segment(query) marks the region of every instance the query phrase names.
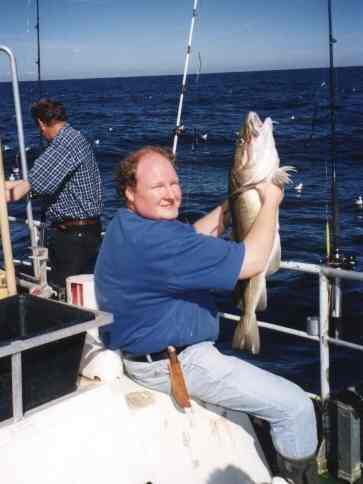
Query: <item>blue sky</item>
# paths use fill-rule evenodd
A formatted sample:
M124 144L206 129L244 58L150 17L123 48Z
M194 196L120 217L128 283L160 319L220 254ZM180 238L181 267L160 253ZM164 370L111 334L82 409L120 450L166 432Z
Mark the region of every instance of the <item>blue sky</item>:
M192 0L40 0L42 78L49 79L173 74L182 72L193 4ZM199 0L197 21L195 25L190 72L196 72L198 68L198 51L202 59L202 72L218 72L328 66L329 61L328 50L328 35L327 0ZM0 44L8 46L16 55L20 80L36 79L36 65L35 0L2 0ZM363 0L333 0L334 32L338 42L335 48L335 62L337 66L363 65ZM9 80L8 61L2 53L0 59L0 81Z

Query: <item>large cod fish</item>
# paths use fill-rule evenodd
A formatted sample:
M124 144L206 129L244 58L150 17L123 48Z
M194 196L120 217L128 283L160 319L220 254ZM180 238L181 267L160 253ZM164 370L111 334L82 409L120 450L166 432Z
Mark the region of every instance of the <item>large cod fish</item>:
M245 238L256 218L261 207L260 195L254 186L263 181L272 181L281 187L290 181L288 172L295 169L291 167L279 167L279 156L275 145L272 122L271 118L266 118L263 123L255 112L249 112L237 136L234 159L229 176L229 202L232 219L233 233L235 241L241 241ZM273 248L266 267L263 272L247 280L239 281L236 286L235 293L238 305L241 309L241 318L236 327L232 344L234 349L245 349L255 354L260 352L260 340L256 316L256 310L261 311L267 308L266 277L279 269L281 257L281 251L280 240L277 225Z

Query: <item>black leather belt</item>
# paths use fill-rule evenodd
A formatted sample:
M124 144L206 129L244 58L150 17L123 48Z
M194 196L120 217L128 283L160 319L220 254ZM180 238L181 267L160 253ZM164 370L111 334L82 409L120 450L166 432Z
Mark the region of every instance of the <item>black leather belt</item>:
M169 358L168 350L163 350L163 351L152 353L140 355L135 355L123 352L123 357L127 359L128 360L138 362L151 362L158 361ZM176 353L177 354L181 353L184 350L189 346L187 345L185 346L175 347Z
M65 230L72 228L83 227L100 223L100 219L98 216L97 218L79 219L68 219L58 222L53 223L53 227L64 231Z

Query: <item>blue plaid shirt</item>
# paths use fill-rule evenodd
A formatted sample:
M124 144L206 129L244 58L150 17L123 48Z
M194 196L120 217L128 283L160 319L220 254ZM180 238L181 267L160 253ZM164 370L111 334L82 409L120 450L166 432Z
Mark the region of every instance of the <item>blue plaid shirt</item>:
M29 179L32 193L44 197L47 205L46 218L49 223L59 222L66 219L81 219L92 218L100 216L103 208L102 197L102 184L100 174L92 148L83 135L66 123L41 156L36 159L32 168L29 173Z

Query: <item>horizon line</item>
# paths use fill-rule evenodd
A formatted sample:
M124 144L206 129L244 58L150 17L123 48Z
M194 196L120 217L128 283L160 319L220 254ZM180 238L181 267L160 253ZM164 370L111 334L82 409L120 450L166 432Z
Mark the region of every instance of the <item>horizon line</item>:
M53 78L41 79L41 82L49 82L83 80L112 79L124 79L158 77L182 77L183 73L179 73L175 74L162 74L118 75L110 76L88 77L57 78ZM267 72L286 71L309 70L330 69L329 65L319 67L304 67L284 68L262 69L253 70L233 71L207 72L198 74L200 77L204 75L240 74L248 73ZM340 69L363 68L363 64L361 65L335 66L334 69ZM29 79L27 80L19 80L19 83L31 82L35 83L40 82L36 79ZM9 80L0 80L0 83L12 83L11 79ZM196 76L196 73L189 73L188 76Z

